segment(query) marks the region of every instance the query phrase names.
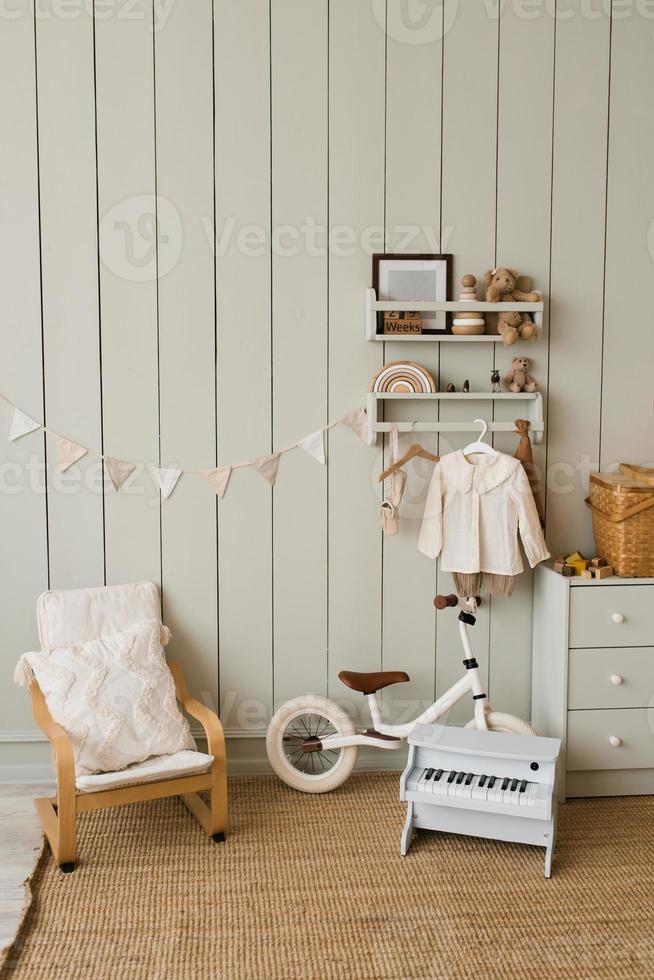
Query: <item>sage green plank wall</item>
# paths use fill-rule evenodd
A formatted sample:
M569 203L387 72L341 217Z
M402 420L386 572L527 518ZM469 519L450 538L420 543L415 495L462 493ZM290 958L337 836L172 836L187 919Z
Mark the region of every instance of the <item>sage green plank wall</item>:
M642 462L654 466L654 407L653 403L654 333L651 314L645 313L643 324L634 330L632 315L639 316L628 303L630 291L654 280L654 189L651 178L654 168L654 122L653 118L654 66L654 10L648 9L649 17L617 17L613 24L611 50L611 81L608 174L606 277L600 458L603 468L622 462Z
M24 17L13 32L0 31L0 132L11 135L11 153L0 153L0 253L2 312L0 319L0 363L2 367L0 389L38 420L42 415L41 331L35 93L33 22ZM29 698L15 693L11 678L19 653L37 646L35 599L47 586L48 576L43 436L39 433L8 443L12 412L7 404L0 402L0 488L0 534L2 559L0 563L0 617L2 624L1 690L10 694L3 699L1 728L5 734L31 728ZM42 488L40 493L31 489L30 471Z
M179 256L173 268L159 279L159 374L161 417L161 464L201 469L216 462L216 364L214 316L214 261L202 221L213 217L213 57L211 0L195 0L193 6L178 4L172 7L167 27L155 34L156 102L156 159L157 191L160 198L160 251L174 244L176 232L180 237ZM162 573L164 618L174 634L168 655L183 659L189 686L206 700L218 703L217 625L217 498L204 478L196 473L181 481L170 499L162 502ZM174 220L165 220L161 211L166 200L175 208L181 228L177 233Z
M358 243L349 255L344 247L329 253L329 413L331 420L362 404L368 380L382 363L381 345L364 343L364 291L371 278L371 251L378 250L384 217L384 111L385 35L378 5L352 4L347 0L330 0L329 43L329 219L331 228L350 229ZM378 493L376 483L382 454L363 446L350 431L338 426L329 437L329 694L359 712L363 699L345 688L337 678L340 669L375 670L381 667L381 542L377 522ZM364 245L376 236L377 245Z
M547 499L548 543L553 553L573 548L585 553L594 550L592 529L584 499L588 491L588 471L599 466L600 420L602 393L602 335L610 24L606 14L591 18L578 15L558 20L556 34L550 323L550 370L547 443L548 486Z
M423 28L408 35L418 43L406 44L406 31L399 6L389 4L387 30L386 109L386 177L385 196L386 252L408 249L428 253L440 252L440 177L442 81L442 6L427 19ZM436 585L436 565L418 559L417 540L432 464L419 458L408 466L400 522L400 534L383 538L383 668L407 670L412 682L384 691L384 704L390 718L400 716L409 707L414 714L419 703L430 696L434 686L435 660L435 622L432 602ZM422 345L419 355L401 343L386 342L383 347L385 363L414 357L438 380L439 366L439 345ZM428 420L438 414L437 403L425 405L387 403L384 417L388 420ZM438 435L420 435L421 445L436 454ZM404 452L416 439L409 434L399 437L399 453ZM412 18L419 14L423 3L413 3L407 10ZM387 441L385 463L391 460Z
M264 455L271 450L271 346L270 165L269 6L267 0L257 0L247 5L226 0L217 0L214 11L214 57L216 116L215 139L216 204L218 245L216 269L217 320L217 412L218 458L220 463L238 462ZM220 681L223 720L229 729L264 729L272 704L272 489L252 468L234 471L227 494L219 506L218 528ZM239 245L239 234L246 239L249 229L264 239L249 251Z
M444 250L453 253L453 294L458 295L462 275L472 271L479 279L495 259L498 38L498 17L481 4L457 4L452 0L445 0L444 27L442 210L442 238ZM440 359L440 385L443 390L451 380L459 391L467 377L473 391L487 391L494 356L492 344L444 344ZM451 685L461 672L461 648L456 617L438 613L436 672L436 687L439 692ZM488 646L489 608L486 602L482 607L472 636L473 646L484 676L488 673ZM489 417L491 403L478 401L468 404L442 403L440 420ZM464 445L473 437L464 433L442 435L438 443L441 454ZM452 592L451 575L438 571L438 592ZM450 717L450 721L459 721L470 712L468 705L455 708Z
M132 460L156 460L158 456L158 371L155 209L154 70L151 7L147 0L140 0L135 8L141 19L98 18L95 25L100 251L100 291L103 423L105 450L110 456ZM105 502L106 546L106 573L108 585L147 579L160 583L160 527L159 500L148 471L139 466L118 494L107 478Z
M47 423L86 445L132 459L161 460L188 466L246 461L295 440L363 403L370 377L385 360L408 358L424 363L440 380L486 391L494 363L504 372L514 352L527 353L548 404L546 439L534 456L549 468L548 539L551 550L594 547L585 498L588 470L627 459L654 462L650 374L654 351L648 315L627 316L625 288L651 280L654 206L651 187L654 23L645 4L614 5L612 25L604 4L560 3L556 24L549 5L497 4L327 0L207 0L166 6L140 0L126 18L119 3L63 18L59 6L41 3L36 27L29 11L1 22L2 125L0 386L33 416L43 418L42 353ZM390 712L444 690L461 672L456 616L432 613L433 591L451 592L451 579L415 549L429 466L413 466L397 538L382 539L377 523L382 446L366 447L348 429L332 430L324 469L301 451L282 459L276 491L251 469L234 470L226 497L218 502L200 475L188 475L162 507L145 470L124 495L90 490L84 480L102 476L97 460L82 461L74 494L61 493L50 439L48 493L0 493L4 687L1 764L48 757L44 745L18 745L35 737L26 697L9 683L16 656L35 642L35 598L48 585L66 587L162 577L165 616L194 691L212 703L219 699L228 733L261 736L275 702L311 687L360 710L363 700L339 683L339 669L407 668L413 682L384 696ZM454 296L465 271L479 276L495 262L518 265L547 296L545 323L539 344L510 351L493 344L365 344L363 317L364 291L371 281L371 253L386 248L454 252ZM485 602L473 635L495 708L529 714L531 575L524 574L511 601ZM0 406L0 463L43 461L44 440L39 434L8 444L10 413ZM441 406L441 420L493 414L488 399ZM312 248L306 221L332 229L332 252ZM291 256L271 248L271 225L292 227ZM152 195L159 193L159 283L153 269ZM470 440L461 434L420 438L444 453ZM417 410L408 405L389 408L387 417L412 418ZM497 404L494 418L514 419L515 408ZM494 444L513 452L513 436L497 436ZM40 265L43 278L43 338L41 331ZM469 705L449 719L466 720Z
M45 1L36 20L37 77L40 179L41 249L46 421L52 429L85 446L100 449L102 441L98 269L93 39L93 21L85 7L74 20L62 19L51 0ZM48 480L54 491L48 494L50 581L53 588L101 585L104 581L104 555L102 467L97 458L86 457L62 474L55 470L57 460L56 439L47 436ZM9 22L3 22L3 31L12 29Z
M299 0L279 0L272 7L272 227L297 230L280 234L280 247L273 256L272 275L273 375L273 442L276 447L292 444L308 433L320 429L327 421L328 348L326 227L327 223L328 34L327 5ZM273 500L274 700L280 704L301 689L326 694L327 603L327 470L300 448L282 458Z
M503 7L500 22L500 43L498 108L497 263L528 271L536 286L546 293L549 276L549 250L554 46L554 19L545 15L533 21L518 16L515 6L508 4ZM529 715L531 695L532 576L528 562L524 560L525 571L518 581L511 600L496 598L490 600L490 665L488 694L492 704L502 705L509 690L514 711L521 717ZM545 318L540 341L536 345L519 344L507 349L498 346L495 350L495 364L504 378L514 356L525 355L533 359L533 373L545 400L547 393L547 323ZM512 421L527 414L527 403L513 404L500 401L494 404L494 419ZM495 447L512 455L515 451L517 440L513 434L498 433L494 438ZM539 118L539 125L529 142L525 143L524 122L526 118ZM545 442L533 446L535 464L544 472ZM530 71L523 70L528 49Z

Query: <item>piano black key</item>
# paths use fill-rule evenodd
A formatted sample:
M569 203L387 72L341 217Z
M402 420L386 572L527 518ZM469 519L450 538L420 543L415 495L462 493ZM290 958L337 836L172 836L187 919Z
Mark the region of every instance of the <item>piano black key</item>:
M461 784L466 774L463 772L459 772L456 778L456 782L457 784Z
M431 779L433 775L435 770L433 768L429 768L426 772L425 776L425 780L427 780Z
M505 777L502 782L501 788L503 792L504 791L508 788L509 782L509 778Z
M511 783L510 790L511 788L511 792L515 792L518 785L518 779L514 778Z
M524 793L526 790L527 786L527 782L526 780L522 780L520 784L519 791L520 793Z
M479 787L483 788L488 778L486 775L481 775L479 781Z
M468 773L465 779L465 785L468 786L470 785L474 777L474 773Z
M497 781L497 777L493 776L492 775L489 779L488 786L489 789L492 789Z
M434 781L436 782L440 781L440 780L443 775L443 771L442 769L438 769L435 774Z
M447 783L452 783L457 775L456 771L451 771L448 776Z

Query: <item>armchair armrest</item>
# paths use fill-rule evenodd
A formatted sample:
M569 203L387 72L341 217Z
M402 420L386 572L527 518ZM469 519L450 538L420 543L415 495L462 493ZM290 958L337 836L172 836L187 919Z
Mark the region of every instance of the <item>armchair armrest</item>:
M61 726L55 722L50 713L43 694L35 678L30 683L30 693L33 716L36 722L51 743L53 752L58 788L58 796L75 794L75 764L73 746L69 736Z
M169 662L168 665L174 680L177 698L188 715L199 721L203 728L206 736L209 754L213 755L218 760L225 760L225 739L222 725L216 713L196 699L189 693L180 664L176 662Z

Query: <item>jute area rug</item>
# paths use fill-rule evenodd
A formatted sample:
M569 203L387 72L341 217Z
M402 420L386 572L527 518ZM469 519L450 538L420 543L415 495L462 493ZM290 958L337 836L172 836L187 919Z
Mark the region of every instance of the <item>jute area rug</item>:
M65 978L249 978L348 978L471 978L502 977L629 978L654 976L654 798L640 797L572 801L560 808L559 843L552 880L544 880L542 849L421 833L406 858L398 856L404 808L398 801L397 774L356 775L341 790L318 798L292 792L273 777L236 778L230 782L232 830L225 844L210 843L177 799L85 814L79 820L80 864L73 875L61 875L46 849L34 876L34 901L4 966L3 977L54 980Z

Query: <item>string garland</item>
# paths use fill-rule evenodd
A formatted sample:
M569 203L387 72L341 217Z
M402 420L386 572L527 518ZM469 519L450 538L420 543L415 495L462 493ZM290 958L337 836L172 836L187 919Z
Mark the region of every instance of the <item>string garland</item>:
M58 468L62 472L87 455L101 459L115 489L119 491L133 472L140 468L148 469L165 499L169 498L182 475L198 474L207 480L214 491L222 500L232 472L237 469L253 467L271 486L275 486L281 456L296 449L300 448L322 465L326 463L324 434L340 424L352 429L364 442L366 438L367 416L364 408L357 408L293 443L273 452L251 460L199 468L187 468L164 466L145 460L128 460L111 456L96 449L84 446L29 416L4 393L0 391L0 399L13 409L13 417L8 440L14 441L35 432L44 432L57 440Z

